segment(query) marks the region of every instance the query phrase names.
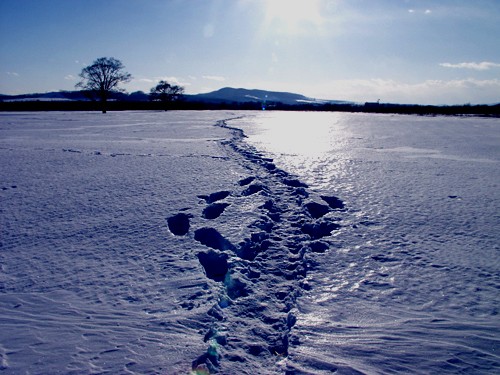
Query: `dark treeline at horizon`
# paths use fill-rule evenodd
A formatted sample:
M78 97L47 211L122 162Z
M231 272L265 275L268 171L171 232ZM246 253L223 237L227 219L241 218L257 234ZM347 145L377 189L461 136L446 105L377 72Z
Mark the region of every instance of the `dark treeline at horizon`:
M453 105L447 106L388 104L382 103L374 105L368 103L364 105L351 103L339 104L330 103L322 104L313 104L307 103L290 105L279 103L267 103L265 110L269 111L319 111L369 113L384 113L430 115L478 115L500 117L500 104L492 105ZM100 103L93 101L8 101L0 102L0 111L101 111ZM179 101L170 103L168 110L263 110L261 102L218 102L190 101ZM107 105L109 111L142 110L154 110L161 111L166 109L164 103L158 102L134 101L110 101Z

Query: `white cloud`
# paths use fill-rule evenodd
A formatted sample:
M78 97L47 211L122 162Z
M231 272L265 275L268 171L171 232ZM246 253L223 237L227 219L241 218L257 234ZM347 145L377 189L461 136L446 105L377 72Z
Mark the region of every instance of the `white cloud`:
M191 84L187 82L183 82L184 80L180 78L173 76L159 76L155 77L148 77L136 78L132 79L132 82L139 83L146 83L153 84L163 80L163 81L167 81L169 83L179 85L187 85Z
M137 82L152 83L157 82L157 80L149 78L136 78L138 79L134 79L131 81Z
M218 81L221 82L226 80L226 78L221 76L209 75L205 75L201 77L208 80Z
M173 84L183 86L188 86L192 84L188 82L183 78L181 78L173 76L162 76L160 77L155 77L155 81L157 82L161 80L166 81L171 84Z
M15 72L6 72L7 75L16 76L14 77L19 77L19 73Z
M76 77L74 75L70 74L67 75L63 78L66 80L71 80L69 81L76 80Z
M148 91L157 84L160 80L166 81L171 84L178 85L184 87L190 86L193 84L185 79L173 76L158 76L156 77L145 77L135 78L130 81L126 86L128 91Z
M414 14L418 12L418 13L422 13L427 15L432 13L432 10L428 9L424 10L426 11L422 10L408 9L408 12L412 14Z
M484 61L482 62L465 62L453 64L454 63L440 63L439 65L446 68L468 69L478 70L482 71L484 70L488 70L492 68L498 68L500 67L500 63L497 63Z

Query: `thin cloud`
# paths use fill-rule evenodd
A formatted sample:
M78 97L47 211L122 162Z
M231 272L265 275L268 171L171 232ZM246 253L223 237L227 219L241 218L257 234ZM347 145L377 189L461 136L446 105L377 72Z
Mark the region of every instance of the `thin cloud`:
M155 81L159 81L161 80L169 82L167 83L183 86L188 86L192 84L188 82L187 83L185 79L173 76L162 76L160 77L155 77Z
M149 78L139 78L137 79L133 79L134 82L138 82L153 83L157 81L158 80L156 80Z
M6 72L7 75L16 76L14 77L19 77L19 73L15 72Z
M181 85L185 86L186 85L190 85L190 83L186 82L184 82L184 80L174 76L159 76L150 78L149 77L135 78L131 81L137 83L143 83L154 84L159 82L160 81L166 81L171 84Z
M412 14L414 14L418 12L418 13L422 13L428 15L432 13L432 10L429 9L423 10L408 9L408 12Z
M202 76L202 78L209 80L217 81L221 82L226 80L226 78L221 76L207 75Z
M440 63L439 65L446 68L463 69L470 69L482 71L500 67L500 63L497 63L484 61L482 62L465 62L453 64L454 63Z
M131 80L126 86L129 91L149 91L153 87L157 85L162 80L167 82L171 84L177 85L183 87L188 87L192 85L192 83L183 78L176 77L172 76L166 76L146 77L137 77Z
M69 80L71 81L76 80L76 77L74 75L70 74L66 75L64 78L65 80Z

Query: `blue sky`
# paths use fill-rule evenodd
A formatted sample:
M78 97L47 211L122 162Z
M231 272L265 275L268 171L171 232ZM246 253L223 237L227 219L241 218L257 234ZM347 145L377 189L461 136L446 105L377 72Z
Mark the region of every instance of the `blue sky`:
M0 0L0 94L73 90L81 69L99 57L115 57L122 61L134 79L123 87L130 92L138 90L149 91L161 78L184 86L187 93L209 92L226 86L297 92L314 98L329 99L430 104L495 103L500 101L500 0L161 0Z

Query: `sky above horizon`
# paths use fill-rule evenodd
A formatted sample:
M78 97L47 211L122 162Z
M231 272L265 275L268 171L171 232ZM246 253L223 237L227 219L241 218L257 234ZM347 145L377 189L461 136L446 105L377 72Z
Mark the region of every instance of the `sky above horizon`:
M313 98L362 102L371 101L428 104L500 103L500 0L175 0L0 0L0 94L15 94L64 90L74 90L81 70L99 57L113 57L122 61L134 80L121 86L129 92L141 90L147 92L160 80L182 85L188 94L208 92L224 87L237 87L299 93Z

